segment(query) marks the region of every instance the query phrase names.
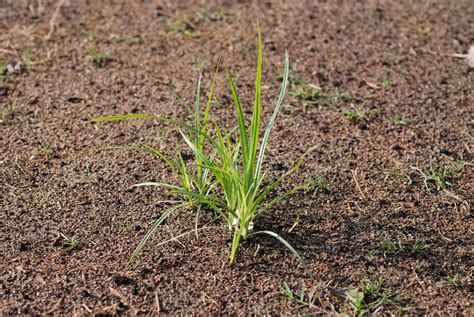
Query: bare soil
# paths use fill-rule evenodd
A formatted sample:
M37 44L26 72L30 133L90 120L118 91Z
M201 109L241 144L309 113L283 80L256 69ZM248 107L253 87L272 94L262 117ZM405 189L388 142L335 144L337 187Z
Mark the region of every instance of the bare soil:
M293 315L318 312L354 313L348 291L358 289L364 293L363 307L370 313L443 313L473 315L473 229L473 73L465 61L450 55L465 52L474 41L474 7L472 1L359 1L347 2L285 1L277 2L237 1L214 2L102 1L66 1L57 9L57 1L17 1L0 1L0 61L9 68L0 85L1 122L0 129L0 229L0 315L70 315L165 314L178 315ZM126 261L153 221L168 207L158 201L168 198L164 190L153 188L129 189L132 184L145 181L177 182L163 163L143 153L122 152L94 153L87 150L100 146L149 144L161 148L181 144L179 134L170 126L145 120L91 125L87 119L111 114L152 113L187 120L192 120L174 96L174 91L192 103L195 83L202 67L205 91L219 57L233 70L248 115L252 105L257 40L255 26L258 19L264 39L264 119L268 118L276 101L285 48L290 53L292 84L269 145L266 167L274 177L287 169L308 147L317 146L299 171L281 190L290 188L312 174L324 176L329 190L298 194L272 209L256 226L278 232L299 251L318 281L313 282L287 249L272 239L256 238L242 243L235 266L228 265L231 237L223 231L192 235L156 248L156 244L194 227L194 210L184 210L164 223L132 267ZM213 117L236 125L231 97L220 69ZM284 281L296 292L304 285L317 291L311 305L304 307L282 295ZM439 188L430 180L425 184L421 171L440 173L447 167L450 181ZM363 278L384 281L378 297L361 288ZM322 88L315 98L297 95L303 84ZM367 119L357 122L343 113L352 107L366 113ZM99 68L90 57L92 50L109 56ZM75 238L79 246L71 248L61 234ZM212 217L205 214L202 223Z

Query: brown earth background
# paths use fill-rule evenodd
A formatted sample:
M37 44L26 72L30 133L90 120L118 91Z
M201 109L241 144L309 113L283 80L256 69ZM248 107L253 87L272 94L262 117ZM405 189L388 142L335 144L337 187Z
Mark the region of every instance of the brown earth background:
M364 302L367 313L446 313L473 314L472 245L473 165L473 73L465 61L451 54L465 54L474 40L474 5L472 1L211 1L68 1L14 1L0 1L0 62L10 67L0 86L1 121L0 130L0 260L0 315L69 315L160 314L185 315L296 315L310 313L354 314L347 291L360 288L363 278L383 281L383 304L373 306L368 293ZM129 189L134 183L148 181L177 182L163 163L140 152L87 152L92 147L147 144L166 150L183 143L174 127L145 120L90 125L87 120L99 116L130 113L152 113L184 120L193 120L175 98L175 92L192 103L199 70L203 69L203 89L207 92L218 57L233 71L248 117L251 112L257 51L256 24L258 20L264 40L263 115L266 122L276 102L285 49L290 55L292 84L270 140L265 164L271 178L288 169L308 147L317 146L301 168L279 191L287 190L311 175L321 174L330 190L298 194L269 211L256 227L275 231L289 241L307 262L318 282L313 282L286 248L270 238L256 238L242 243L235 266L227 265L232 237L223 231L194 235L157 247L153 245L194 227L194 210L184 210L166 221L133 266L125 266L128 258L153 221L168 207L158 201L168 198L164 190L153 188ZM212 115L233 127L236 123L231 96L221 68ZM282 295L284 281L296 292L304 285L315 290L312 304L304 307ZM425 184L421 173L431 169L440 174L445 168L452 172L452 184L439 188L432 182ZM111 57L102 67L96 67L87 52L93 49ZM317 98L294 95L303 86L322 88ZM364 112L368 119L356 122L342 113L350 107ZM61 234L76 238L79 248L68 249ZM394 118L404 118L408 124L394 124ZM399 249L392 253L389 240ZM416 243L422 244L421 250L413 250Z

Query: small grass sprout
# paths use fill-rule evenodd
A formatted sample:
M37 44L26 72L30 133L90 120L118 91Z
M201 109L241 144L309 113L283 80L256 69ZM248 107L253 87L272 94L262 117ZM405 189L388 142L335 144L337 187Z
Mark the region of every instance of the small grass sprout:
M365 295L373 299L377 299L382 296L383 290L383 280L379 279L380 280L372 280L366 276L361 279L360 283L360 287L362 291L363 291Z
M430 182L434 184L438 190L448 186L449 187L453 186L453 181L462 168L462 165L454 164L450 166L445 166L437 170L433 169L430 163L430 168L426 171L416 167L412 167L413 170L418 171L423 178L424 184L427 190L429 191L428 183Z
M323 104L326 106L330 106L339 101L346 102L352 101L352 97L349 91L347 91L339 92L338 89L333 89L331 93L328 94L323 97Z
M289 95L294 97L301 101L304 104L305 108L312 105L317 102L318 97L321 92L321 87L310 84L307 84L302 81L296 78L292 84L295 87L289 93Z
M413 181L413 179L411 175L407 173L396 173L393 175L401 181L408 186L412 185Z
M50 155L54 154L54 149L51 147L47 145L42 145L40 148L41 153L42 153L47 156L52 156Z
M76 249L80 246L79 242L76 238L75 236L70 236L64 233L60 233L61 236L63 240L63 246L68 249Z
M315 306L315 302L320 298L315 294L318 290L318 286L313 286L308 289L304 283L298 292L295 292L290 288L286 282L284 282L282 293L289 301L292 301L298 304L298 308L307 307L311 308Z
M443 282L449 285L454 286L458 286L459 279L459 275L457 274L453 275L448 275L443 278Z
M352 108L354 109L347 109L343 111L343 115L347 117L348 117L354 121L363 121L367 119L367 116L365 112Z
M10 104L3 105L1 113L0 123L4 123L6 124L15 117L15 115L17 112L18 108L16 103L8 103Z
M394 117L390 122L394 125L398 126L399 125L406 126L404 125L408 125L412 122L410 120L400 117Z
M102 53L91 47L89 47L86 51L86 52L89 57L94 63L97 68L101 68L105 66L111 59L110 55L105 53Z
M0 61L0 82L1 82L5 81L7 74L7 69L4 63Z
M385 257L390 256L395 256L405 251L405 249L401 241L395 242L386 237L382 237L382 244L381 249L382 247L383 254Z
M428 249L428 245L426 243L424 239L416 239L411 246L410 249L412 253L420 253Z
M32 62L30 57L29 52L28 50L24 50L22 54L22 60L24 64L27 71L29 72L31 69L33 63Z
M121 42L129 46L132 46L138 44L142 44L144 41L143 37L140 35L136 36L127 36L120 39L120 43Z

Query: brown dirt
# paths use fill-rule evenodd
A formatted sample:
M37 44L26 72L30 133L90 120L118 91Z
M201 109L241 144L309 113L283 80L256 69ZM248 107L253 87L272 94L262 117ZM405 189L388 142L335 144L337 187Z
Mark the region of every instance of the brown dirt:
M46 40L56 3L48 0L40 13L36 3L5 1L0 5L0 62L14 64L27 49L32 62L29 72L23 63L0 84L0 101L2 108L0 166L1 189L0 274L0 314L128 314L149 313L207 315L291 315L329 310L330 302L338 312L353 311L337 293L358 288L363 277L383 280L386 295L393 301L369 312L454 313L473 315L472 279L473 131L473 73L464 61L449 56L454 53L465 53L474 39L474 8L471 0L388 3L384 1L321 3L288 1L280 3L245 1L205 7L199 3L159 4L148 1L70 1L61 7L51 38ZM226 265L231 237L218 232L193 236L155 248L156 243L194 226L193 210L185 210L165 223L132 268L124 263L153 220L167 207L157 202L166 197L162 189L129 189L136 181L175 181L161 162L140 153L88 153L83 151L96 146L147 143L158 147L162 139L173 145L180 137L166 125L145 121L89 125L85 120L102 115L147 112L187 119L185 110L175 100L171 91L177 91L191 101L199 66L204 68L204 85L208 87L212 70L220 55L236 75L243 99L251 102L256 51L255 21L259 19L264 39L264 114L267 119L275 100L285 47L289 52L293 68L291 76L321 87L324 94L305 108L300 97L288 97L270 142L267 163L273 174L282 173L308 146L318 146L292 183L319 172L326 180L331 192L301 194L280 204L265 216L257 227L276 231L290 241L302 255L318 280L314 306L302 307L282 295L283 281L296 290L303 284L311 287L311 280L286 249L274 241L261 238L243 242L235 266ZM453 185L438 190L431 182L426 189L421 176L412 166L427 171L431 164L435 170L455 164L463 168L454 176ZM214 116L234 124L233 109L221 70ZM102 68L97 68L85 53L89 46L112 57ZM369 119L357 124L341 113L352 106L368 113ZM323 104L334 89L350 92L352 99ZM383 245L383 238L403 245L405 251L391 255ZM76 237L81 247L71 250L64 246L60 233ZM195 25L176 29L171 22L186 17ZM392 125L391 120L397 116L411 120L409 125ZM425 242L426 249L412 253L411 247L416 240ZM397 172L412 176L411 186L396 177ZM446 282L447 275L459 277L455 286ZM298 215L300 221L289 233ZM371 299L366 293L366 308Z

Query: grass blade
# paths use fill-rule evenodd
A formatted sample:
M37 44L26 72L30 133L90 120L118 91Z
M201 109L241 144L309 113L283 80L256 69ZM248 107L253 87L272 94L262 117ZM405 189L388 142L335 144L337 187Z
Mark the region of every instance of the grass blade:
M142 239L132 254L129 260L129 265L133 263L135 260L137 256L141 251L149 239L156 231L161 224L165 220L177 210L180 208L184 207L190 203L186 202L174 206L165 211L154 223Z

